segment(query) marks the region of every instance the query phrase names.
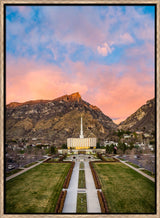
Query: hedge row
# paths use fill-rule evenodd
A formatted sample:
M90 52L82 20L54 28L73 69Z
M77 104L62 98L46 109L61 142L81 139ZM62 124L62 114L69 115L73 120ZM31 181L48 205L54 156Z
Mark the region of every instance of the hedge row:
M57 155L55 155L51 157L44 161L43 163L56 163L54 162L58 163L56 162L62 162L65 157L66 159L66 155L61 156L58 161L54 161L53 158L57 158L60 156Z
M101 209L101 212L104 213L109 213L108 207L104 196L103 192L101 192L98 190L97 192L100 205Z
M97 153L98 158L105 162L114 162L112 161L106 161L106 159L101 155L103 154ZM119 162L119 160L113 157L111 158L113 158L115 162Z
M43 161L43 163L47 163L51 158L46 159L48 160Z
M65 191L61 191L57 204L56 203L55 213L62 213L63 208L65 199L67 193L66 189Z
M71 167L66 177L65 181L63 185L63 188L68 188L71 177L72 173L75 163L76 162L72 162Z
M89 161L89 163L91 170L94 180L96 188L96 189L100 189L101 187L101 185L99 181L98 177L94 168L91 161L90 163Z
M66 154L62 156L59 158L59 161L63 161L64 157L65 159L67 155Z

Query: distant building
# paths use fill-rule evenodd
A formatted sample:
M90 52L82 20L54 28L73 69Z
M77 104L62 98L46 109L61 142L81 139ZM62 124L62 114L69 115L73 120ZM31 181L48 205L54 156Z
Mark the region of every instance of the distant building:
M96 147L96 138L84 138L83 131L83 124L82 115L81 117L81 121L80 136L79 138L68 138L67 141L67 148L70 149L95 149Z
M128 139L132 137L131 136L126 134L123 135L124 139Z
M118 146L118 143L113 141L105 141L104 144L105 148L107 146L113 145L112 144L116 146Z

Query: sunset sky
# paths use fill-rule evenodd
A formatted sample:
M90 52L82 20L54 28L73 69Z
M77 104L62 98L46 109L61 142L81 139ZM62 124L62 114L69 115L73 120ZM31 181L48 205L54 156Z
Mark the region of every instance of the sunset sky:
M117 124L133 113L148 100L154 97L154 21L155 19L154 6L13 6L6 6L6 103L15 102L24 102L29 100L46 99L53 99L66 94L71 94L75 92L79 92L84 100L92 104L97 106Z

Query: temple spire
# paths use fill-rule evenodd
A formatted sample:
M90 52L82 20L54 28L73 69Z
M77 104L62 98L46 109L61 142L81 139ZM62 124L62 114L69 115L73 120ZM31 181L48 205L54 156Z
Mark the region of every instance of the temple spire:
M84 138L83 131L83 125L82 114L81 116L81 127L80 134L80 138Z

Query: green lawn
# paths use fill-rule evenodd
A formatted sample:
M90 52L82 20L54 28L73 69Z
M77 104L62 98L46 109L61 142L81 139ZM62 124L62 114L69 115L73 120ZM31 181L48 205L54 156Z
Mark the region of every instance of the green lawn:
M12 175L21 171L23 170L21 169L14 169L6 173L6 177L8 177Z
M80 169L84 169L84 162L80 162Z
M46 164L41 164L22 174L6 182L6 213L54 213L55 207L65 179L71 165L70 163L44 163Z
M32 163L25 165L24 168L27 168L31 166L36 164L37 163L39 162L32 162Z
M126 160L122 158L117 158L123 161L127 161Z
M85 188L86 187L85 182L85 174L84 170L79 170L79 177L78 188Z
M77 213L87 213L87 204L86 193L78 193L77 196Z
M155 178L155 174L145 169L141 169L141 171L154 178Z
M106 160L104 161L110 161L113 162L111 161L115 162L115 159L111 157L108 157L104 156L102 157Z
M109 213L155 213L155 184L151 181L127 166L121 163L117 162L118 163L94 163L95 169L99 177L102 187L103 192L107 201L108 207L109 209Z
M126 163L136 168L141 168L139 166L131 162L127 161Z

